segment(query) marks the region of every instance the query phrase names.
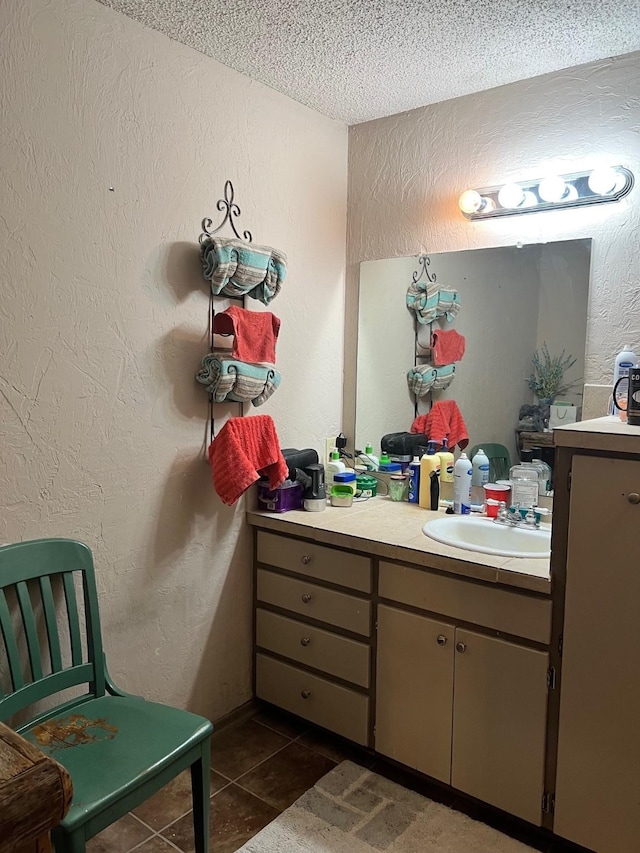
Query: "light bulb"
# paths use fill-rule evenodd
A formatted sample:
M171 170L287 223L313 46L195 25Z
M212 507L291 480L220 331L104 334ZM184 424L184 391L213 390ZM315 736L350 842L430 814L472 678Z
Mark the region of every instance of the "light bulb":
M618 188L622 176L614 168L604 167L594 170L588 178L588 187L594 193L600 195L608 195Z
M561 200L566 201L573 201L579 198L578 190L574 184L567 184L567 191Z
M498 202L503 208L512 209L520 207L523 203L525 194L522 188L518 184L512 183L508 183L501 188L498 194Z
M463 192L459 198L459 207L462 212L468 214L474 214L483 208L483 200L481 195L475 190L468 190Z
M528 208L536 206L538 204L538 200L535 194L532 191L528 190L524 192L523 201L520 207L524 208Z
M567 186L564 180L558 176L549 176L541 181L538 188L538 192L541 198L547 202L557 202L564 198L567 188Z

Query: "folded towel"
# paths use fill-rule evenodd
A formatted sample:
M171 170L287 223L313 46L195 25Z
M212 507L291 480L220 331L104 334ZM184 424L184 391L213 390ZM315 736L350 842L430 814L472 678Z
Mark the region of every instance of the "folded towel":
M237 239L227 239L213 237L203 240L200 247L204 278L211 281L211 288L214 295L242 296L248 295L267 304L277 295L286 276L286 255L276 249L253 245Z
M228 358L223 354L210 353L203 358L201 368L196 375L197 381L207 386L207 390L216 404L228 400L239 402L251 402L256 407L262 404L273 394L280 384L281 376L273 365L255 365Z
M432 351L432 358L434 365L439 366L447 365L453 362L460 361L465 353L466 342L464 337L454 330L445 330L439 329L433 332L431 341Z
M266 415L255 416L229 419L209 446L209 461L212 471L213 482L217 493L225 504L233 505L251 485L259 479L261 475L269 478L269 489L275 489L288 477L288 466L281 452L278 437L272 417Z
M452 364L441 367L435 367L429 363L424 365L416 365L407 372L407 379L409 390L417 396L425 396L431 389L438 390L443 390L447 388L453 380L455 372L455 365Z
M468 432L463 418L459 408L454 400L445 400L434 403L429 413L417 417L412 424L410 432L416 434L426 434L429 439L441 444L443 438L447 438L450 450L457 446L462 450L469 444Z
M216 314L214 318L213 329L214 333L223 334L232 334L234 338L231 354L232 358L243 362L256 363L275 363L275 349L280 326L280 319L270 312L254 312L246 310L238 306L232 306L224 311Z
M443 316L451 323L460 309L460 299L457 291L439 287L435 283L417 282L410 285L407 291L406 299L407 307L415 313L419 324L427 324L432 322L436 319Z

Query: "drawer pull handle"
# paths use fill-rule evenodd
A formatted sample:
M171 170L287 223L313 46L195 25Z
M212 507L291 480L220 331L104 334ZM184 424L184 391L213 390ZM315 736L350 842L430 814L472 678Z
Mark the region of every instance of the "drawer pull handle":
M634 505L636 505L640 504L640 494L636 493L630 493L628 496L628 502Z
M301 697L304 699L309 699L311 694L310 691L306 689L301 691Z
M447 638L445 635L441 634L437 636L437 641L438 645L443 646L447 643Z
M305 647L309 645L311 641L309 637L303 637L300 642L303 647Z
M312 597L310 593L303 593L301 597L303 603L305 603L305 604L310 602Z
M311 556L307 555L303 555L301 558L301 563L304 565L308 565L311 561Z
M459 653L463 653L465 652L467 647L465 643L459 641L456 645L456 649Z

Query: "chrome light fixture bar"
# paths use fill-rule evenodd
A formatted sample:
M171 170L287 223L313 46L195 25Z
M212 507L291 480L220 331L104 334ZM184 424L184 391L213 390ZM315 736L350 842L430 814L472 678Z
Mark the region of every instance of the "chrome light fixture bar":
M622 166L616 166L563 175L550 175L544 178L530 181L512 182L499 186L466 191L459 197L459 206L464 216L470 220L477 220L550 210L565 209L599 203L619 201L630 192L634 184L634 177L631 171Z

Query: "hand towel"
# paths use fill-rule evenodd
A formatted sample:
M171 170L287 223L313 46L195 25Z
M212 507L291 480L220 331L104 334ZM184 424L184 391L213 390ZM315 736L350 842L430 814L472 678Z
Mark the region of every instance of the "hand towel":
M416 434L426 434L429 439L435 441L440 445L443 438L447 438L450 450L457 445L462 451L469 443L468 431L457 403L451 399L434 403L428 414L418 416L412 424L410 432Z
M407 379L409 390L417 396L425 396L432 388L436 390L443 390L447 388L453 380L455 373L455 365L451 364L440 367L435 367L429 363L424 365L416 365L407 372Z
M200 247L204 278L211 281L211 290L214 295L244 296L245 294L262 302L266 305L277 295L286 276L286 254L270 247L253 245L237 239L225 239L213 237L203 240Z
M231 351L231 357L243 362L254 363L265 362L271 364L276 363L275 351L281 320L270 312L255 312L246 310L238 306L232 306L224 311L216 314L214 318L213 329L214 333L234 335L234 339Z
M433 332L431 342L433 365L438 366L447 365L461 360L465 352L466 344L466 339L455 330L443 330L439 329Z
M445 317L448 322L452 322L460 309L460 298L457 291L439 287L434 283L418 282L410 285L407 291L406 302L408 309L414 311L419 324L428 324L440 317Z
M259 479L261 475L269 478L269 489L276 489L288 477L288 466L281 452L278 438L273 419L267 415L232 418L228 420L209 446L209 458L214 486L219 496L226 505L233 505L251 485Z
M255 365L228 358L223 353L210 353L203 358L201 368L196 375L197 381L207 386L207 390L216 404L228 400L239 402L250 402L257 407L266 401L278 389L282 375L271 365Z

